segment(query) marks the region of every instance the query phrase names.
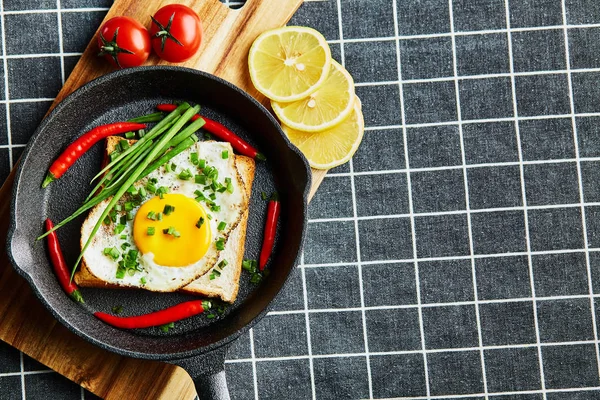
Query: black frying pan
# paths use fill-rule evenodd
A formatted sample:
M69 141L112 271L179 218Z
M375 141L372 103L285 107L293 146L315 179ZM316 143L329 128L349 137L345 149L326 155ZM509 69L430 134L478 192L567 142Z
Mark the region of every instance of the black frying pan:
M227 345L247 330L266 313L271 302L282 288L295 263L301 247L306 221L307 197L310 181L310 170L304 157L286 139L277 122L267 110L250 96L232 84L206 73L179 67L145 67L119 71L99 78L77 90L56 107L37 129L22 156L14 185L10 230L8 236L8 253L17 271L28 280L37 296L59 321L78 335L105 349L126 356L167 362L182 366L193 378L200 398L229 399L223 367ZM262 191L269 193L277 189L283 202L270 275L258 286L250 283L248 274L242 273L240 293L234 305L228 308L224 316L211 320L201 315L178 323L167 334L156 328L134 331L118 330L92 317L94 311L110 312L113 306L122 305L125 309L124 315L140 314L167 307L194 297L177 293L159 294L138 290L82 289L86 302L83 307L72 301L61 289L51 270L44 241L34 241L42 231L45 217L58 222L73 212L82 202L90 189L89 181L99 170L103 145L98 145L85 155L60 179L45 189L39 188L48 168L58 154L77 136L100 124L122 120L151 112L157 103L184 100L200 104L204 115L222 122L265 154L269 162L258 163L251 201L246 242L245 258L257 259L261 244L266 206L260 195ZM83 217L57 231L68 263L73 264L79 252L79 230Z

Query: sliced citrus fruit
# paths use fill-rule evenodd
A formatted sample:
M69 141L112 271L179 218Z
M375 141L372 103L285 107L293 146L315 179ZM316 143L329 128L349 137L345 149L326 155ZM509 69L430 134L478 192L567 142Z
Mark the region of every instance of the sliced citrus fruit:
M338 125L330 129L314 133L299 131L284 125L283 130L292 143L300 149L307 159L312 167L318 169L329 169L349 161L356 151L362 139L364 131L364 122L362 113L360 109L360 103L356 100L352 111L349 116Z
M333 60L328 77L318 89L307 97L296 101L283 103L275 101L271 102L272 108L282 123L294 129L309 132L315 132L325 130L333 127L340 123L349 115L353 108L353 104L355 100L354 83L352 78L345 68Z
M309 95L318 89L328 76L331 65L331 54L329 46L322 34L311 28L291 26L266 31L257 38L250 49L248 61L251 79L256 89L269 98L281 102L289 102L298 100Z

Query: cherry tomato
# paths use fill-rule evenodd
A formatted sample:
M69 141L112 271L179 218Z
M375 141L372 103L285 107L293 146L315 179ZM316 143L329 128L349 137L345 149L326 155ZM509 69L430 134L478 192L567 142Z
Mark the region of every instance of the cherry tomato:
M172 4L163 7L157 11L155 15L151 17L153 23L150 32L152 39L152 45L155 52L163 59L170 62L180 62L185 61L192 57L199 49L202 39L203 34L201 21L197 13L187 6L176 4Z
M119 68L123 68L139 66L146 61L150 53L151 44L149 33L145 27L135 20L129 17L120 16L110 19L100 29L97 40L100 51L99 55L104 57L115 66Z

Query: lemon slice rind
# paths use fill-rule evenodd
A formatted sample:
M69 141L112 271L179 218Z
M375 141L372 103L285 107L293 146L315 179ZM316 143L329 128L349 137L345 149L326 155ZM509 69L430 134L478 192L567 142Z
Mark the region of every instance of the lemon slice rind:
M345 163L349 161L357 150L362 140L364 133L364 120L360 107L360 103L357 99L353 104L354 106L349 116L338 125L330 129L323 131L314 133L299 131L282 124L282 129L288 138L306 157L311 167L316 169L327 170ZM348 140L344 140L344 129L353 136ZM341 136L345 143L340 143ZM340 154L334 154L337 150Z
M316 91L305 98L292 102L283 103L271 100L273 110L282 123L296 130L307 132L318 132L332 128L341 123L353 110L356 97L354 93L354 82L347 70L333 59L329 76ZM346 101L340 107L334 103ZM333 118L327 113L329 107L329 114L334 114ZM309 102L313 102L312 110ZM311 123L310 119L317 120Z
M316 91L328 77L332 61L330 48L322 34L312 28L293 26L289 26L266 31L257 37L250 49L248 59L250 75L251 80L257 90L270 99L280 102L292 102L308 96ZM312 52L318 53L322 52L323 64L317 64L303 65L303 70L298 72L290 69L286 62L291 60L278 57L260 47L267 40L273 40L274 36L278 36L280 41L293 33L304 35L316 39L317 45L297 57L297 59L302 59ZM282 81L288 80L296 78L308 87L301 91L294 91L282 94L283 90L277 90L278 78ZM318 78L307 82L306 77L301 72L309 69L314 72L320 72ZM270 57L271 64L279 59L283 68L278 68L278 72L267 64L263 58ZM280 85L289 90L290 86L284 83ZM270 76L261 78L261 73Z

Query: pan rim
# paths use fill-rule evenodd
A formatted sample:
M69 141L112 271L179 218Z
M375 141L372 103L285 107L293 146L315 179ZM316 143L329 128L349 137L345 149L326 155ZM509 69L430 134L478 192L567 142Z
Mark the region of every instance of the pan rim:
M103 341L89 335L70 322L68 317L64 316L55 309L36 285L33 276L26 270L19 265L13 253L12 243L19 230L16 217L17 201L21 177L23 173L24 162L20 161L16 167L14 182L11 193L9 229L7 235L6 250L10 263L20 276L26 279L34 294L59 322L81 338L103 349L125 356L143 359L162 361L175 361L206 353L226 345L247 331L259 321L268 311L273 302L279 295L289 281L290 273L297 264L304 240L307 224L307 216L308 196L310 191L312 175L310 167L305 157L289 140L272 114L259 102L247 92L228 81L209 73L189 68L177 66L146 66L115 71L97 78L83 85L64 98L60 103L56 105L40 124L31 137L22 154L21 159L26 160L29 156L36 140L46 129L55 117L70 103L76 100L90 88L107 83L116 78L151 71L163 71L167 73L190 73L204 78L213 80L220 84L227 86L251 102L274 126L285 143L289 152L299 160L304 167L305 184L302 191L302 212L303 218L299 241L293 263L287 274L285 281L281 286L278 291L250 321L231 334L215 342L186 351L171 353L140 352L119 347L107 341Z

